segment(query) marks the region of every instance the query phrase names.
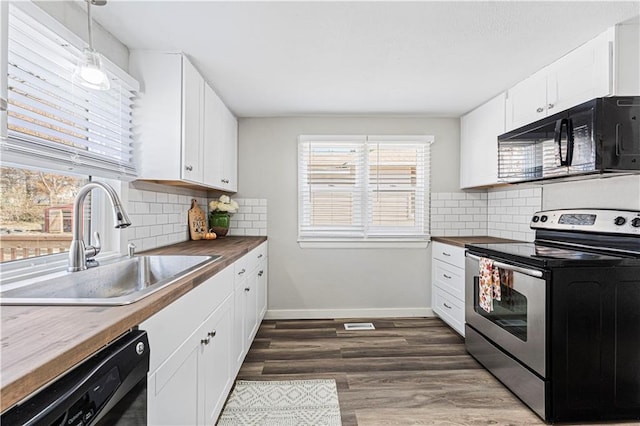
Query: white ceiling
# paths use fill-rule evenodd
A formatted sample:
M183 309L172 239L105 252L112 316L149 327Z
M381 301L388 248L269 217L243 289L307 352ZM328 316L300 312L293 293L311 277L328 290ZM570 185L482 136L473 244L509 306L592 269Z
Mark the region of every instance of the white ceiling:
M640 1L587 1L518 2L514 1L346 2L142 1L110 0L106 6L92 8L94 19L131 49L141 48L185 52L232 111L242 117L335 114L369 115L373 114L451 116L461 115L615 24L640 14Z

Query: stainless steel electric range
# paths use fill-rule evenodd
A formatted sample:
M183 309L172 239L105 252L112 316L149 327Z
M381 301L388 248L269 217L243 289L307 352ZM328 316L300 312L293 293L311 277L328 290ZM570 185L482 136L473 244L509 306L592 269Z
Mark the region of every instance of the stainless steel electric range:
M640 211L582 209L543 211L533 215L530 225L536 231L534 243L480 244L467 244L465 278L466 350L543 419L547 422L640 419Z

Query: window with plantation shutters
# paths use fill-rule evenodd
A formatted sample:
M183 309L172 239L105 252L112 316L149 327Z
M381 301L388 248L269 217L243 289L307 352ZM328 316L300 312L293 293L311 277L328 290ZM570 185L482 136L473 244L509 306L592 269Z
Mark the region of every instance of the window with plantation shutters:
M425 239L428 235L428 210L430 147L433 138L429 136L319 136L305 135L299 137L299 240L304 241L331 239L362 240L389 239Z
M128 180L136 176L133 156L132 106L139 83L105 59L104 64L112 86L109 91L94 91L72 83L72 76L85 43L30 2L8 4L7 50L3 53L7 71L6 95L7 103L6 126L3 130L2 151L3 163L8 164Z

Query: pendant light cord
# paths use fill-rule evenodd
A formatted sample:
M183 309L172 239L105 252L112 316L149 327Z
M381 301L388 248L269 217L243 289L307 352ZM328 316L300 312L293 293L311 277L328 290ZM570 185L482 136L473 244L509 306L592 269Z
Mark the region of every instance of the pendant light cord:
M91 4L91 0L86 0L87 4L88 24L88 35L89 47L92 51L93 49L93 44L92 29L92 25Z

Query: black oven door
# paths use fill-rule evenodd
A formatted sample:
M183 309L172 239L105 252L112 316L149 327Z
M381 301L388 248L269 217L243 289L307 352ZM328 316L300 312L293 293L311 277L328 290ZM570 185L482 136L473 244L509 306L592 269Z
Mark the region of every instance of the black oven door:
M492 299L490 308L480 302L481 297L479 257L467 252L465 268L465 322L512 356L544 378L547 378L546 363L546 326L545 322L546 302L546 285L542 271L522 267L494 260L494 266L500 268L500 300Z

